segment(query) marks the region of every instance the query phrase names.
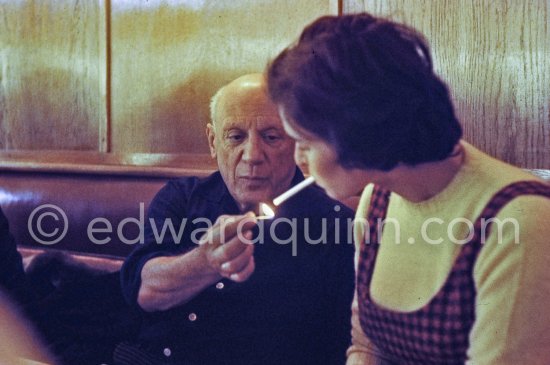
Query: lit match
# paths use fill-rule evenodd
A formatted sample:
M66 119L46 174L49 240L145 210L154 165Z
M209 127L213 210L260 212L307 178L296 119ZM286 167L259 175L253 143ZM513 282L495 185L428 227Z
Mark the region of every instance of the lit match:
M275 212L272 207L265 203L260 203L259 209L260 208L261 215L256 217L257 220L268 219L270 219L274 217L275 216Z
M315 182L314 176L310 176L301 182L291 188L277 197L273 201L273 205L278 206L302 190ZM274 217L275 213L272 207L265 203L260 203L260 210L263 215L256 217L256 219L269 219Z

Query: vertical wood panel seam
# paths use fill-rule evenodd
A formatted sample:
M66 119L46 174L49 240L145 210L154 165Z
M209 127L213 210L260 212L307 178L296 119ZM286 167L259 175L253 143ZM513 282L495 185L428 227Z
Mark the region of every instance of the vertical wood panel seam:
M111 12L111 0L105 0L105 14L106 30L105 35L106 57L106 106L106 117L105 140L105 151L102 151L108 153L112 151L112 75L112 54L111 19L112 21Z
M336 15L338 16L342 15L343 4L343 0L329 0L328 3L328 7L329 9L328 14L332 15Z
M112 123L112 108L111 61L111 4L110 0L98 0L99 14L99 19L100 25L98 35L99 59L98 58L100 72L99 77L99 84L102 100L100 104L100 108L98 128L98 148L99 152L107 153L112 151L112 141L111 137Z

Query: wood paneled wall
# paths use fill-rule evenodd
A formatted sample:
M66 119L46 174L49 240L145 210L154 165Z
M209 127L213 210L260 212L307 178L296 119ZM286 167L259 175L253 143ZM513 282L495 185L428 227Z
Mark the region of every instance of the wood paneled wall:
M303 26L322 14L337 13L337 2L333 0L261 0L101 0L91 1L63 0L0 0L0 150L83 150L118 153L209 153L204 130L209 118L209 98L219 87L244 73L262 71L268 60L297 37Z
M0 5L0 149L11 150L30 149L35 150L58 149L83 150L99 150L99 126L105 119L105 103L101 81L105 76L101 58L104 35L102 24L102 7L100 2L71 0L57 1L30 0L26 1L13 1L1 0Z
M465 131L465 138L489 153L519 166L550 169L550 0L339 0L89 0L0 0L0 151L34 150L42 154L49 150L80 150L92 153L139 154L139 161L146 154L206 154L208 150L204 136L204 127L208 120L208 100L217 88L243 73L261 71L269 59L294 39L305 25L322 14L333 13L340 7L346 13L366 10L378 14L387 15L416 27L426 35L432 46L437 70L449 84ZM120 161L134 161L125 157Z
M465 131L465 139L492 155L519 166L550 169L550 0L450 0L444 1L414 0L345 0L344 13L367 11L407 23L423 32L431 44L437 71L448 83L452 92L458 114Z
M250 72L261 72L270 58L274 56L299 34L304 25L320 15L331 12L329 1L307 0L303 1L275 0L261 1L253 0L171 1L152 6L151 1L137 0L133 1L112 1L112 129L113 152L208 152L204 129L209 119L209 100L218 88L242 74Z

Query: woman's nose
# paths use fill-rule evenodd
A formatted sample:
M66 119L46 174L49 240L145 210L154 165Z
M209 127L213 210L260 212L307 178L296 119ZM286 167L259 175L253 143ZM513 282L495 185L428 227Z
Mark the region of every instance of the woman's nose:
M296 163L302 170L303 171L307 171L307 166L308 164L307 157L302 149L299 145L298 142L295 146L294 157Z

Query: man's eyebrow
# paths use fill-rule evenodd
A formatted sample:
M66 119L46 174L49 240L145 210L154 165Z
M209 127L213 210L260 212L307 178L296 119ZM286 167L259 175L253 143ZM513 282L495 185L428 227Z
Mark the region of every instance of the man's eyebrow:
M260 132L276 131L277 132L285 133L284 129L281 127L271 126L270 126L263 128L259 129Z
M236 130L242 130L242 128L236 123L230 123L223 126L223 131Z

